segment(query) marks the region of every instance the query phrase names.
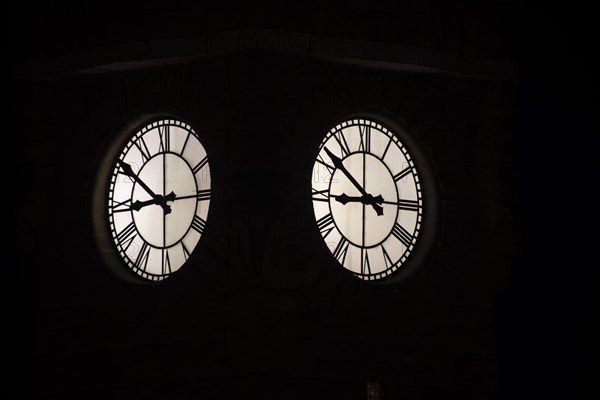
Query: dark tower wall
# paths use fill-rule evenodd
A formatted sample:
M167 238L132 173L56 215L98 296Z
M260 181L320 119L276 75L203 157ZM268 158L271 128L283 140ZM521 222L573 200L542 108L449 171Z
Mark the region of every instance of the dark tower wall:
M14 214L19 262L29 326L25 345L32 354L27 386L39 397L82 398L366 398L366 382L380 382L383 398L498 398L519 383L512 371L519 368L514 323L525 316L512 313L523 288L513 283L525 268L525 235L523 169L530 145L524 139L514 13L511 2L379 5L345 2L343 8L316 4L269 8L202 5L187 8L148 2L117 11L117 5L71 8L43 5L14 14L28 19L13 31L23 42L16 47L12 81L18 160L20 194ZM340 117L359 110L377 110L407 123L427 150L439 180L443 209L435 248L420 273L406 283L381 286L358 281L338 270L315 228L310 199L310 171L322 136ZM95 246L90 207L98 163L109 142L129 120L151 110L180 114L199 132L210 155L213 195L208 222L193 263L176 276L155 286L135 286L119 280L104 267Z

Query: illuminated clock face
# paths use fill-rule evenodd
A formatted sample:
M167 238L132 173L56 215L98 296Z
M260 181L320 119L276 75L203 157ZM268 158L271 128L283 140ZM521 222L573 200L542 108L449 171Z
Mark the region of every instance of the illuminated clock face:
M174 119L155 119L132 134L118 152L109 179L106 209L111 237L119 257L125 265L139 277L148 281L158 281L166 278L186 264L204 232L211 195L211 187L208 156L195 131L184 122Z
M384 279L401 270L418 244L422 231L424 201L420 179L419 169L409 151L396 134L385 126L370 119L358 118L343 121L328 132L322 142L313 168L312 183L312 199L317 228L333 256L341 266L363 280L374 281Z

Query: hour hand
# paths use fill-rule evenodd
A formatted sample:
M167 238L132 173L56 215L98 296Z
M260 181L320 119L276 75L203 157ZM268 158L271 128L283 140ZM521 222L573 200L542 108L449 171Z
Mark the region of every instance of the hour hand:
M336 200L342 204L346 204L349 202L359 202L363 204L371 205L378 215L383 215L383 209L381 205L384 200L381 195L373 196L368 194L361 196L349 196L344 193L340 194L342 195L333 196Z
M140 211L143 207L154 204L159 205L162 207L165 215L171 213L171 209L170 205L166 204L167 201L174 201L176 197L175 193L172 192L165 196L157 195L157 197L151 200L143 201L136 200L132 205L131 209L135 211Z

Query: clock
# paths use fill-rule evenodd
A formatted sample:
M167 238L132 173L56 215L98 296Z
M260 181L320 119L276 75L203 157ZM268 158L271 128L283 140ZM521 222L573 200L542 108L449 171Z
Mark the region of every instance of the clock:
M206 224L211 196L211 183L208 156L199 136L191 126L176 117L162 115L142 118L126 128L108 150L100 164L93 205L96 236L100 251L107 265L119 275L129 280L145 282L161 281L185 266L203 235Z
M413 273L423 262L433 244L437 223L438 205L435 180L432 169L422 148L404 126L368 116L346 118L336 125L326 134L319 147L312 171L312 198L316 227L336 262L355 276L365 281L378 281L399 280Z

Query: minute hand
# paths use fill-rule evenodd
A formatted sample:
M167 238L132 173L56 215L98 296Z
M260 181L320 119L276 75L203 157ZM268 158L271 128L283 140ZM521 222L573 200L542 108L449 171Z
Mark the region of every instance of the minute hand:
M378 215L383 215L383 207L380 205L383 201L383 197L381 195L373 196L369 194L365 196L356 197L352 196L347 196L344 192L340 195L334 196L335 200L342 204L346 204L349 202L359 202L367 205L371 205Z
M131 166L123 161L119 160L118 161L118 162L124 174L136 181L142 188L156 200L160 197L154 193L134 172Z
M131 166L124 161L118 160L118 162L124 174L136 181L146 192L152 196L153 201L142 203L138 201L136 206L134 202L134 207L139 207L136 211L149 204L157 204L161 206L165 214L169 214L171 211L171 207L165 203L167 200L172 201L176 194L172 193L167 196L163 196L155 194L134 172Z
M372 198L356 180L347 170L344 166L342 160L335 155L325 147L324 148L325 151L332 160L335 167L343 172L351 182L359 191L363 196ZM383 210L381 206L375 203L371 203L371 205L378 215L383 215Z
M364 196L368 195L364 189L346 169L343 164L341 159L335 155L325 147L324 149L333 162L334 166L338 169L342 171L353 184L360 192Z

